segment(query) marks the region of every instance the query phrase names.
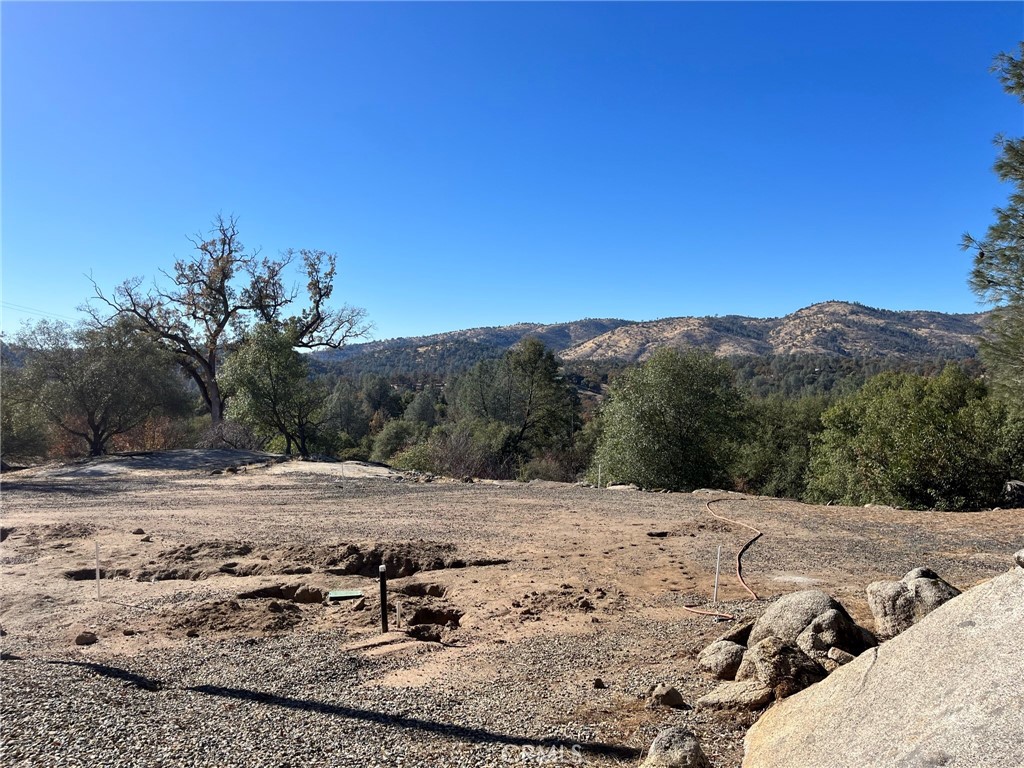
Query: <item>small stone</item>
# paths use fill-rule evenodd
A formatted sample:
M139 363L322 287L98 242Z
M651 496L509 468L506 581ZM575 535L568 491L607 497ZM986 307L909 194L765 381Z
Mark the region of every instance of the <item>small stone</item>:
M594 678L593 683L593 689L606 689L607 687L606 683L604 682L602 678L598 677L599 678Z
M359 597L351 606L351 611L360 611L364 610L367 606L367 602L365 597Z
M297 589L291 600L298 603L309 604L322 603L326 598L326 594L318 588L309 586L304 586Z
M141 542L152 542L152 537L149 535L147 535L140 539Z
M686 704L678 690L671 686L664 684L659 684L649 688L646 708L653 708L659 706L664 706L677 709L690 709L690 707Z
M132 636L136 634L136 630L128 628L126 628L122 631L124 636Z
M1024 569L1024 548L1015 553L1014 560L1017 566Z
M86 646L94 644L98 641L98 637L94 632L88 631L83 631L76 636L74 640L75 645Z
M134 535L142 535L146 532L141 528L137 528L131 532Z
M190 638L195 638L199 636L199 630L193 628L186 631L186 636Z
M846 664L852 661L856 658L854 655L835 647L833 647L828 650L827 655L828 658L840 665Z
M753 627L755 622L752 619L738 624L717 638L718 641L727 641L735 643L741 646L746 646Z

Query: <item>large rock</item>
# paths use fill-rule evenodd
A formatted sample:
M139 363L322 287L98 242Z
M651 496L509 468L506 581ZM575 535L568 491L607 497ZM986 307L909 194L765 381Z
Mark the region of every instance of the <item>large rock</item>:
M725 680L730 680L734 679L742 661L746 650L743 646L729 640L720 640L712 643L697 656L697 664L698 668L718 679Z
M1020 705L1024 663L1020 640L1024 617L1024 569L1017 568L941 606L902 634L846 664L821 682L775 705L748 731L743 768L932 768L1020 768L1024 763L1024 709Z
M776 637L768 637L750 648L746 653L736 675L738 681L756 680L765 687L772 690L775 697L780 699L793 694L823 679L827 673L825 669L798 649L784 643Z
M756 680L723 683L715 689L697 700L696 708L740 710L753 710L760 709L768 705L774 698L774 691Z
M881 581L868 584L867 597L869 606L875 619L875 633L882 641L894 637L946 602L959 595L960 591L940 578L937 574L927 568L918 568L909 572L899 581Z
M710 768L708 761L701 748L698 740L692 732L683 727L676 726L665 729L658 735L652 743L647 758L642 764L640 768Z
M845 649L850 648L859 651L869 644L874 645L873 639L870 643L866 640L866 633L844 612L834 609L830 609L814 618L796 638L796 646L809 658L821 666L828 672L834 671L842 662L836 660L850 658L854 655Z
M747 644L750 648L769 637L775 637L788 646L822 649L826 655L828 647L837 647L854 655L858 654L871 644L863 631L852 619L842 605L821 590L804 590L783 596L771 605L753 625ZM806 635L802 642L798 640L810 626L812 634L828 633L827 638L816 639Z

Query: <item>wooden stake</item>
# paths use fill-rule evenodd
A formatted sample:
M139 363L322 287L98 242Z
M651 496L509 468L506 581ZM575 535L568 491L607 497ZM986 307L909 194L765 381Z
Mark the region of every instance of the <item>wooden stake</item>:
M386 633L389 631L388 624L387 586L386 566L380 564L379 569L380 593L381 615L381 621L382 633Z
M720 570L721 554L722 546L718 544L717 555L714 588L713 604L717 604L718 598L719 576Z

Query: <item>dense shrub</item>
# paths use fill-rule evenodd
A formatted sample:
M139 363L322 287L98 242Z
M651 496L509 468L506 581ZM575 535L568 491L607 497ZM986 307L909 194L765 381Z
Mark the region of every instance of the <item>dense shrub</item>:
M737 490L764 495L799 499L804 497L807 485L812 440L822 429L821 416L827 405L826 398L818 396L791 399L779 396L764 398L754 398L747 405L744 436L737 448L733 472Z
M661 349L641 366L627 371L617 379L602 414L602 432L589 473L596 480L599 465L603 481L633 483L645 488L691 489L701 486L727 483L731 449L740 432L742 399L733 382L733 373L727 362L702 352L681 353L673 349Z
M949 366L938 377L928 378L909 374L885 373L869 381L860 391L837 402L822 415L824 429L813 445L808 498L813 501L851 504L880 503L907 508L970 509L990 504L997 498L1008 468L1000 447L1000 415L982 382L969 379L959 367Z

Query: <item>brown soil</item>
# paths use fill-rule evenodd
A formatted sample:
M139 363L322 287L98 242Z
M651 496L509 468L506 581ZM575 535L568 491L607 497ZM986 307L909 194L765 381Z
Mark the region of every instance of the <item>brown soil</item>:
M558 684L578 685L579 696L569 717L586 719L605 735L642 748L666 715L645 709L635 693L670 674L689 702L712 685L695 672L694 656L727 627L686 611L684 606L710 607L717 545L723 547L722 610L748 616L761 612L734 576L732 557L750 536L746 529L711 518L705 502L721 498L714 511L765 531L744 557L744 576L762 599L813 586L836 596L859 622L871 627L864 589L871 580L898 578L913 567L928 566L962 590L1006 570L1021 542L1020 509L961 514L818 506L719 492L652 494L545 483L422 483L372 466L305 463L280 464L205 455L197 466L176 452L167 468L155 454L142 465L114 461L3 474L0 620L7 645L16 640L18 656L56 657L66 654L79 630L96 631L101 642L77 652L126 665L135 654L240 636L338 631L340 652L409 657L399 668L385 671L376 685L457 687L495 676L496 664L516 664L515 646L539 635L596 641L614 637L624 655L599 668L566 669ZM699 725L716 765L738 765L742 730L752 719L745 715ZM442 645L422 643L395 632L380 636L377 570L383 563L389 572L392 628L427 623L441 627ZM366 599L327 605L317 599L337 589L359 589ZM551 687L550 674L535 679L527 662L514 672L520 686ZM615 665L650 670L648 679L621 679ZM104 577L97 600L95 576L97 542ZM596 676L609 685L613 694L592 690ZM675 651L665 656L666 632ZM210 473L230 466L242 471Z

